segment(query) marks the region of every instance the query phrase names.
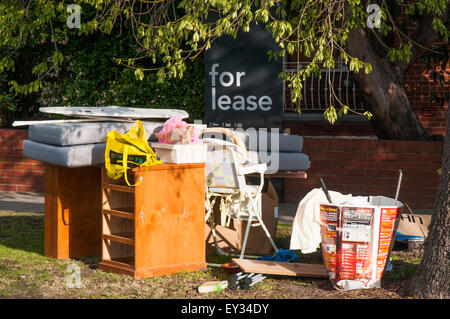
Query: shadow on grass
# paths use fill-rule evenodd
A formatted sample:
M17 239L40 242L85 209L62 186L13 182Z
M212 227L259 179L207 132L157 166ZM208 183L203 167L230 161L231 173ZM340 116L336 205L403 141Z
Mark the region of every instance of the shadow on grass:
M5 247L43 255L44 253L44 215L35 213L8 213L0 212L0 245Z

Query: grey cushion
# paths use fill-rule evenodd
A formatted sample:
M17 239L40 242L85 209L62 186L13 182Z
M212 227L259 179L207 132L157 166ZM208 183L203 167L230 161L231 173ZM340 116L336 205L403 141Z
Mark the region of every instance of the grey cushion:
M278 171L299 171L306 170L310 168L310 162L309 158L306 154L300 153L289 152L269 153L265 152L249 151L249 161L253 163L265 163L268 165L268 169L267 173L270 174L276 173Z
M78 167L95 165L104 163L106 143L102 143L83 145L76 145L63 147L41 143L29 140L24 140L23 145L23 150L24 156L43 162L66 167ZM277 166L279 171L286 171L307 170L310 166L310 162L308 156L302 153L285 152L275 153L270 153L251 151L249 153L249 161L256 163L267 163L269 167L268 173L275 173ZM278 165L276 163L278 155Z
M78 145L89 144L104 143L106 135L111 131L115 130L121 133L125 133L130 128L133 123L107 122L87 122L83 123L75 123L47 124L31 125L28 130L29 138L30 140L42 143L60 146ZM162 129L164 123L156 122L146 122L142 121L147 134L149 136L149 140L153 141L157 140L154 133Z
M245 134L245 143L249 151L272 151L272 150L280 152L301 152L303 147L303 137L296 135L289 135L281 133L276 133L268 131L267 132L261 131L252 131L248 130ZM242 137L242 133L238 133Z
M64 146L64 147L45 144L29 140L24 140L23 145L23 152L26 157L43 162L59 166L70 167L75 167L90 166L104 163L106 143L102 143L83 145Z
M303 148L303 138L298 135L289 135L281 133L258 131L246 130L245 132L236 130L236 134L244 141L246 146L249 151L270 151L274 150L276 152L301 152ZM206 133L202 136L205 138L216 138L223 139L223 135L219 133L218 134L212 133ZM230 139L227 137L228 141Z

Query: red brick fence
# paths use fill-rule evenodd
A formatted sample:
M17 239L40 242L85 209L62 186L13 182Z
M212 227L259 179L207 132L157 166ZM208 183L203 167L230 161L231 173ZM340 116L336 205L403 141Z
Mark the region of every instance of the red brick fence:
M403 176L399 199L409 205L412 209L421 210L432 210L439 183L439 175L437 171L441 166L443 146L443 142L394 141L390 140L331 138L305 138L303 151L310 157L311 167L308 171L308 180L298 180L286 179L284 185L286 202L297 202L309 191L313 188L320 187L319 178L323 178L329 189L343 193L360 196L371 195L382 195L394 198L396 191L400 168L403 172Z
M304 153L310 157L311 167L308 172L308 179L304 180L284 179L285 202L297 203L304 195L313 188L319 187L319 178L322 177L330 190L357 195L382 195L390 197L395 197L399 169L403 170L403 180L399 198L413 209L420 210L432 210L439 182L439 176L437 172L441 165L443 142L394 141L363 139L335 138L304 138ZM5 129L0 129L0 191L44 192L44 164L27 158L22 155L22 142L27 136L27 130Z
M0 191L38 192L44 192L44 172L45 166L41 163L30 159L23 156L23 150L22 141L28 137L27 130L7 129L0 129Z

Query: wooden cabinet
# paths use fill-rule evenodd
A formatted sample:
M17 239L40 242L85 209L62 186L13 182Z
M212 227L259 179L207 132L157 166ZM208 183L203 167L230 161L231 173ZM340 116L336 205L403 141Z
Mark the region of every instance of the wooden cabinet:
M110 179L106 174L106 170L102 169L102 187L103 191L102 216L102 261L98 264L101 270L128 274L138 278L168 274L181 271L193 271L206 267L205 254L205 239L204 235L205 227L205 196L204 192L205 182L204 163L192 164L166 164L158 165L147 168L137 168L129 172L128 178L130 182L134 181L137 186L131 187L126 184L123 178L117 181Z
M73 168L63 167L50 164L46 164L45 187L45 235L44 252L45 256L61 259L95 255L100 254L101 248L100 242L101 234L101 207L102 203L101 194L101 168L96 166Z

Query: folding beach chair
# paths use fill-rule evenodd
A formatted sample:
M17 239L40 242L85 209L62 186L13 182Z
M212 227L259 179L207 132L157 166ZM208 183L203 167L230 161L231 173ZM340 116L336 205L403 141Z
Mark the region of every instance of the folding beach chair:
M239 258L244 258L250 227L254 227L261 226L274 249L276 254L278 250L271 236L263 222L262 217L261 194L264 182L264 173L267 168L266 164L245 164L247 156L247 152L245 145L235 133L230 130L222 128L205 129L202 134L215 131L231 137L234 143L220 139L214 138L203 138L203 142L208 143L208 149L206 167L206 211L205 222L209 222L217 253L223 255L235 256L225 252L218 246L213 213L213 209L216 202L220 201L221 221L222 225L228 226L232 218L239 221L247 221L247 225ZM247 185L245 175L258 173L260 177L260 185Z

